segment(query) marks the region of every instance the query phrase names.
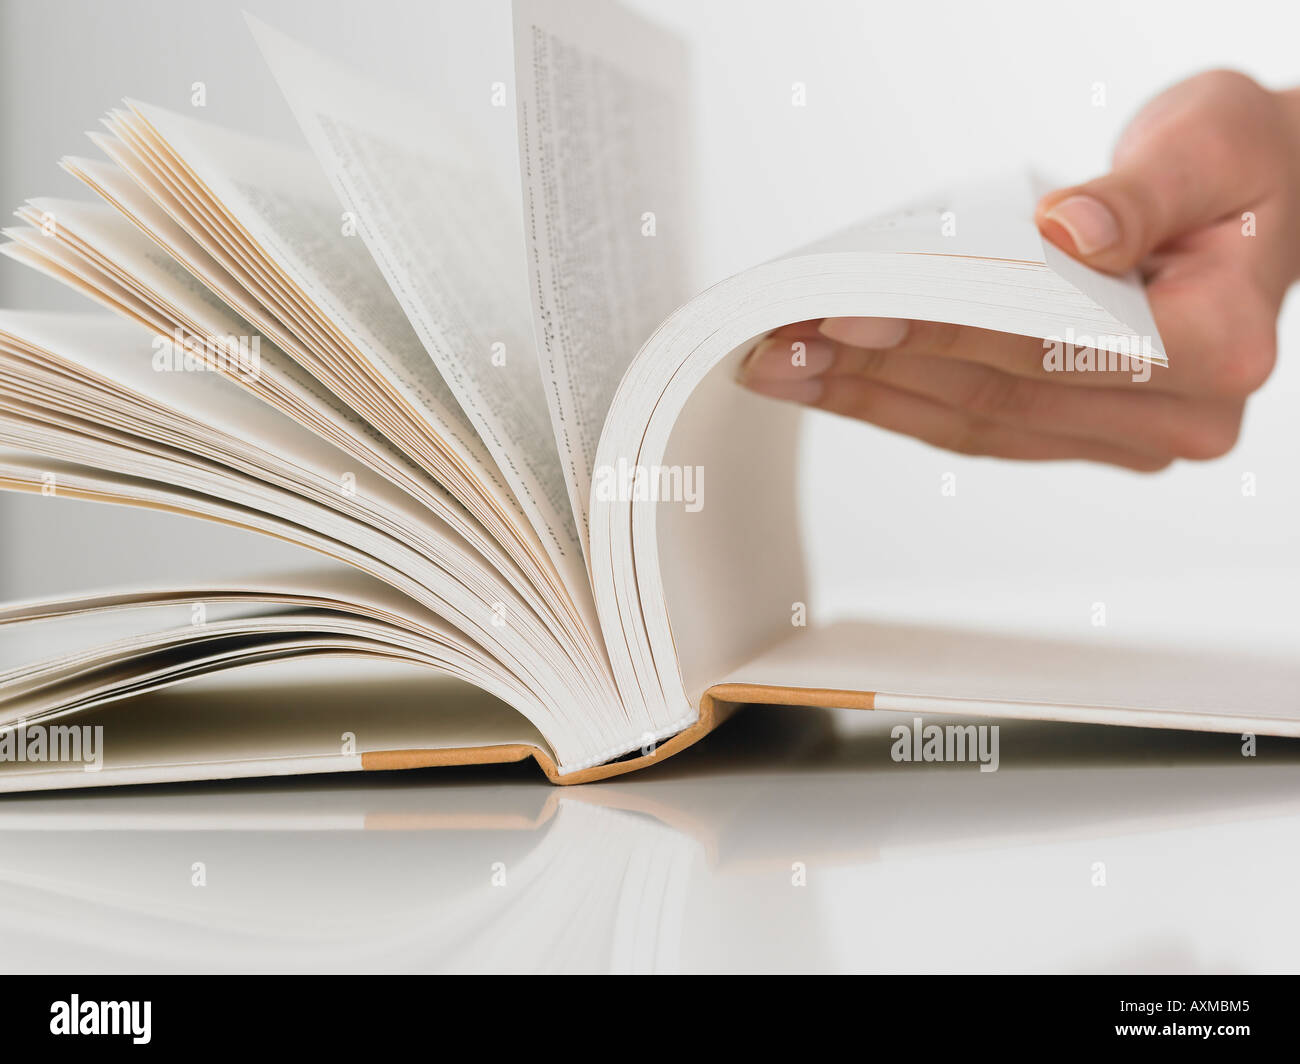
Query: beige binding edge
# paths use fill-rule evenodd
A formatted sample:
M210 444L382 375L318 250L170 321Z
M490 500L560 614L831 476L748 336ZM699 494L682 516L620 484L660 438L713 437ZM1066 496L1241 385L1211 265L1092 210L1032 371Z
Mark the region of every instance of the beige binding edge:
M699 721L661 744L649 755L598 766L562 775L550 753L532 744L513 744L445 749L420 749L366 752L361 755L363 771L382 771L417 768L518 762L532 757L552 783L566 785L590 783L642 769L662 761L698 742L744 704L769 704L808 707L875 709L875 693L816 688L798 688L739 683L714 685L701 698Z

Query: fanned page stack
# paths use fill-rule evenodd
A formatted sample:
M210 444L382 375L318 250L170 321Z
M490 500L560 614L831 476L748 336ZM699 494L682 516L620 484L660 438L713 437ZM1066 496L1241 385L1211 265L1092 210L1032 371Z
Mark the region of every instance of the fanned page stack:
M687 184L687 56L676 39L614 7L533 1L515 5L516 84L522 203L435 100L406 101L255 21L251 27L312 148L301 153L131 100L91 138L101 157L63 160L94 200L29 200L3 251L112 310L0 316L0 484L9 489L154 508L256 530L333 559L320 569L237 585L139 588L4 607L0 691L0 790L535 759L555 783L585 782L653 763L696 741L739 703L772 702L1300 735L1296 677L1247 661L1095 649L868 624L791 625L808 592L800 557L794 471L799 412L736 387L735 368L757 340L783 324L831 315L880 315L951 322L1040 337L1089 336L1113 351L1142 336L1146 361L1165 361L1140 285L1094 273L1043 243L1030 221L1035 190L1029 178L940 197L759 266L691 298L682 289L693 250ZM265 663L311 666L340 655L429 669L429 701L417 714L388 702L380 685L363 704L243 709ZM226 688L229 713L189 713L164 687ZM456 697L452 678L484 693Z

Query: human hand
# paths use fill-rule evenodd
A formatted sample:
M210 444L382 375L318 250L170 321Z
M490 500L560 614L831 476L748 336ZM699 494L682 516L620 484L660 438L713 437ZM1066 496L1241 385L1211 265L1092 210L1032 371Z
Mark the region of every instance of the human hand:
M1085 459L1148 472L1163 469L1176 458L1211 459L1227 453L1236 443L1247 397L1267 380L1276 358L1275 323L1284 294L1300 273L1300 90L1272 93L1241 74L1213 70L1176 85L1148 104L1124 132L1108 175L1043 197L1035 218L1043 236L1092 267L1117 274L1138 267L1171 364L1139 382L1120 370L1054 374L1043 366L1043 340L949 324L877 318L840 318L798 323L778 330L757 346L741 368L740 381L756 392L850 416L962 453L1022 459ZM794 366L789 353L794 342L804 343L804 366Z

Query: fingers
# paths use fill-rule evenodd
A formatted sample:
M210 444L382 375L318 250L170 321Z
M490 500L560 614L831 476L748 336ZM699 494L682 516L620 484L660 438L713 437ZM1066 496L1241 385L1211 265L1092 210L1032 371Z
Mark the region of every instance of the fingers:
M831 409L848 379L865 380L929 400L977 419L1028 432L1101 444L1168 462L1172 458L1210 459L1228 452L1237 440L1244 404L1239 400L1196 400L1160 393L1118 389L1086 391L1010 375L983 365L932 356L855 348L811 338L804 342L773 336L758 347L745 366L744 382L752 389L771 396ZM804 343L803 366L796 365L791 352L795 343Z
M1151 456L1106 443L1030 431L1005 425L862 376L828 377L813 405L822 409L861 420L895 432L906 434L938 447L964 454L1036 461L1059 460L1082 460L1104 463L1144 472L1153 472L1168 466L1170 459Z
M1239 213L1266 197L1281 167L1277 126L1282 122L1281 107L1275 96L1244 75L1218 70L1180 83L1149 104L1121 138L1112 172L1089 182L1050 193L1039 204L1035 218L1044 237L1096 268L1118 274L1132 269L1165 243L1183 234Z
M1261 386L1270 375L1276 361L1276 318L1278 306L1272 294L1252 281L1241 269L1238 261L1221 256L1211 255L1185 259L1179 266L1154 278L1147 292L1153 314L1160 324L1166 347L1172 354L1168 371L1154 371L1151 383L1185 396L1244 399Z
M1044 358L1051 352L1051 344L1042 339L940 322L913 321L907 322L894 319L837 318L826 320L815 327L823 337L851 346L890 351L905 355L922 354L981 364L1014 376L1088 388L1121 388L1134 387L1169 388L1168 371L1161 367L1151 367L1151 376L1126 360L1110 359L1104 354L1093 362L1103 368L1086 371L1064 371L1050 367ZM807 334L812 323L801 323L773 334L793 339ZM899 336L897 342L888 345L871 341L881 334ZM886 327L876 327L881 322L891 323ZM1135 382L1135 375L1145 379Z
M1080 361L1077 352L1054 355L1050 341L947 323L888 319L841 318L789 326L773 334L791 340L819 335L843 344L906 355L931 355L983 365L1010 375L1082 389L1117 389L1215 399L1241 399L1260 387L1270 374L1276 359L1275 325L1281 291L1262 285L1229 246L1176 256L1170 266L1154 275L1146 291L1166 349L1172 353L1169 367L1143 366L1098 350L1090 363ZM1205 234L1201 243L1216 239L1225 244L1241 239L1227 229Z

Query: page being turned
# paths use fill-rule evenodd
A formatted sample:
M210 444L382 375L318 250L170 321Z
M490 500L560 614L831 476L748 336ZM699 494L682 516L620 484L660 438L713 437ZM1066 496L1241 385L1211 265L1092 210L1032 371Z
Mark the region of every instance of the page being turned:
M529 273L542 372L570 496L586 541L595 452L615 390L636 353L664 319L688 297L687 254L692 235L686 188L688 175L687 56L680 40L612 4L577 4L545 0L515 0L516 85Z

